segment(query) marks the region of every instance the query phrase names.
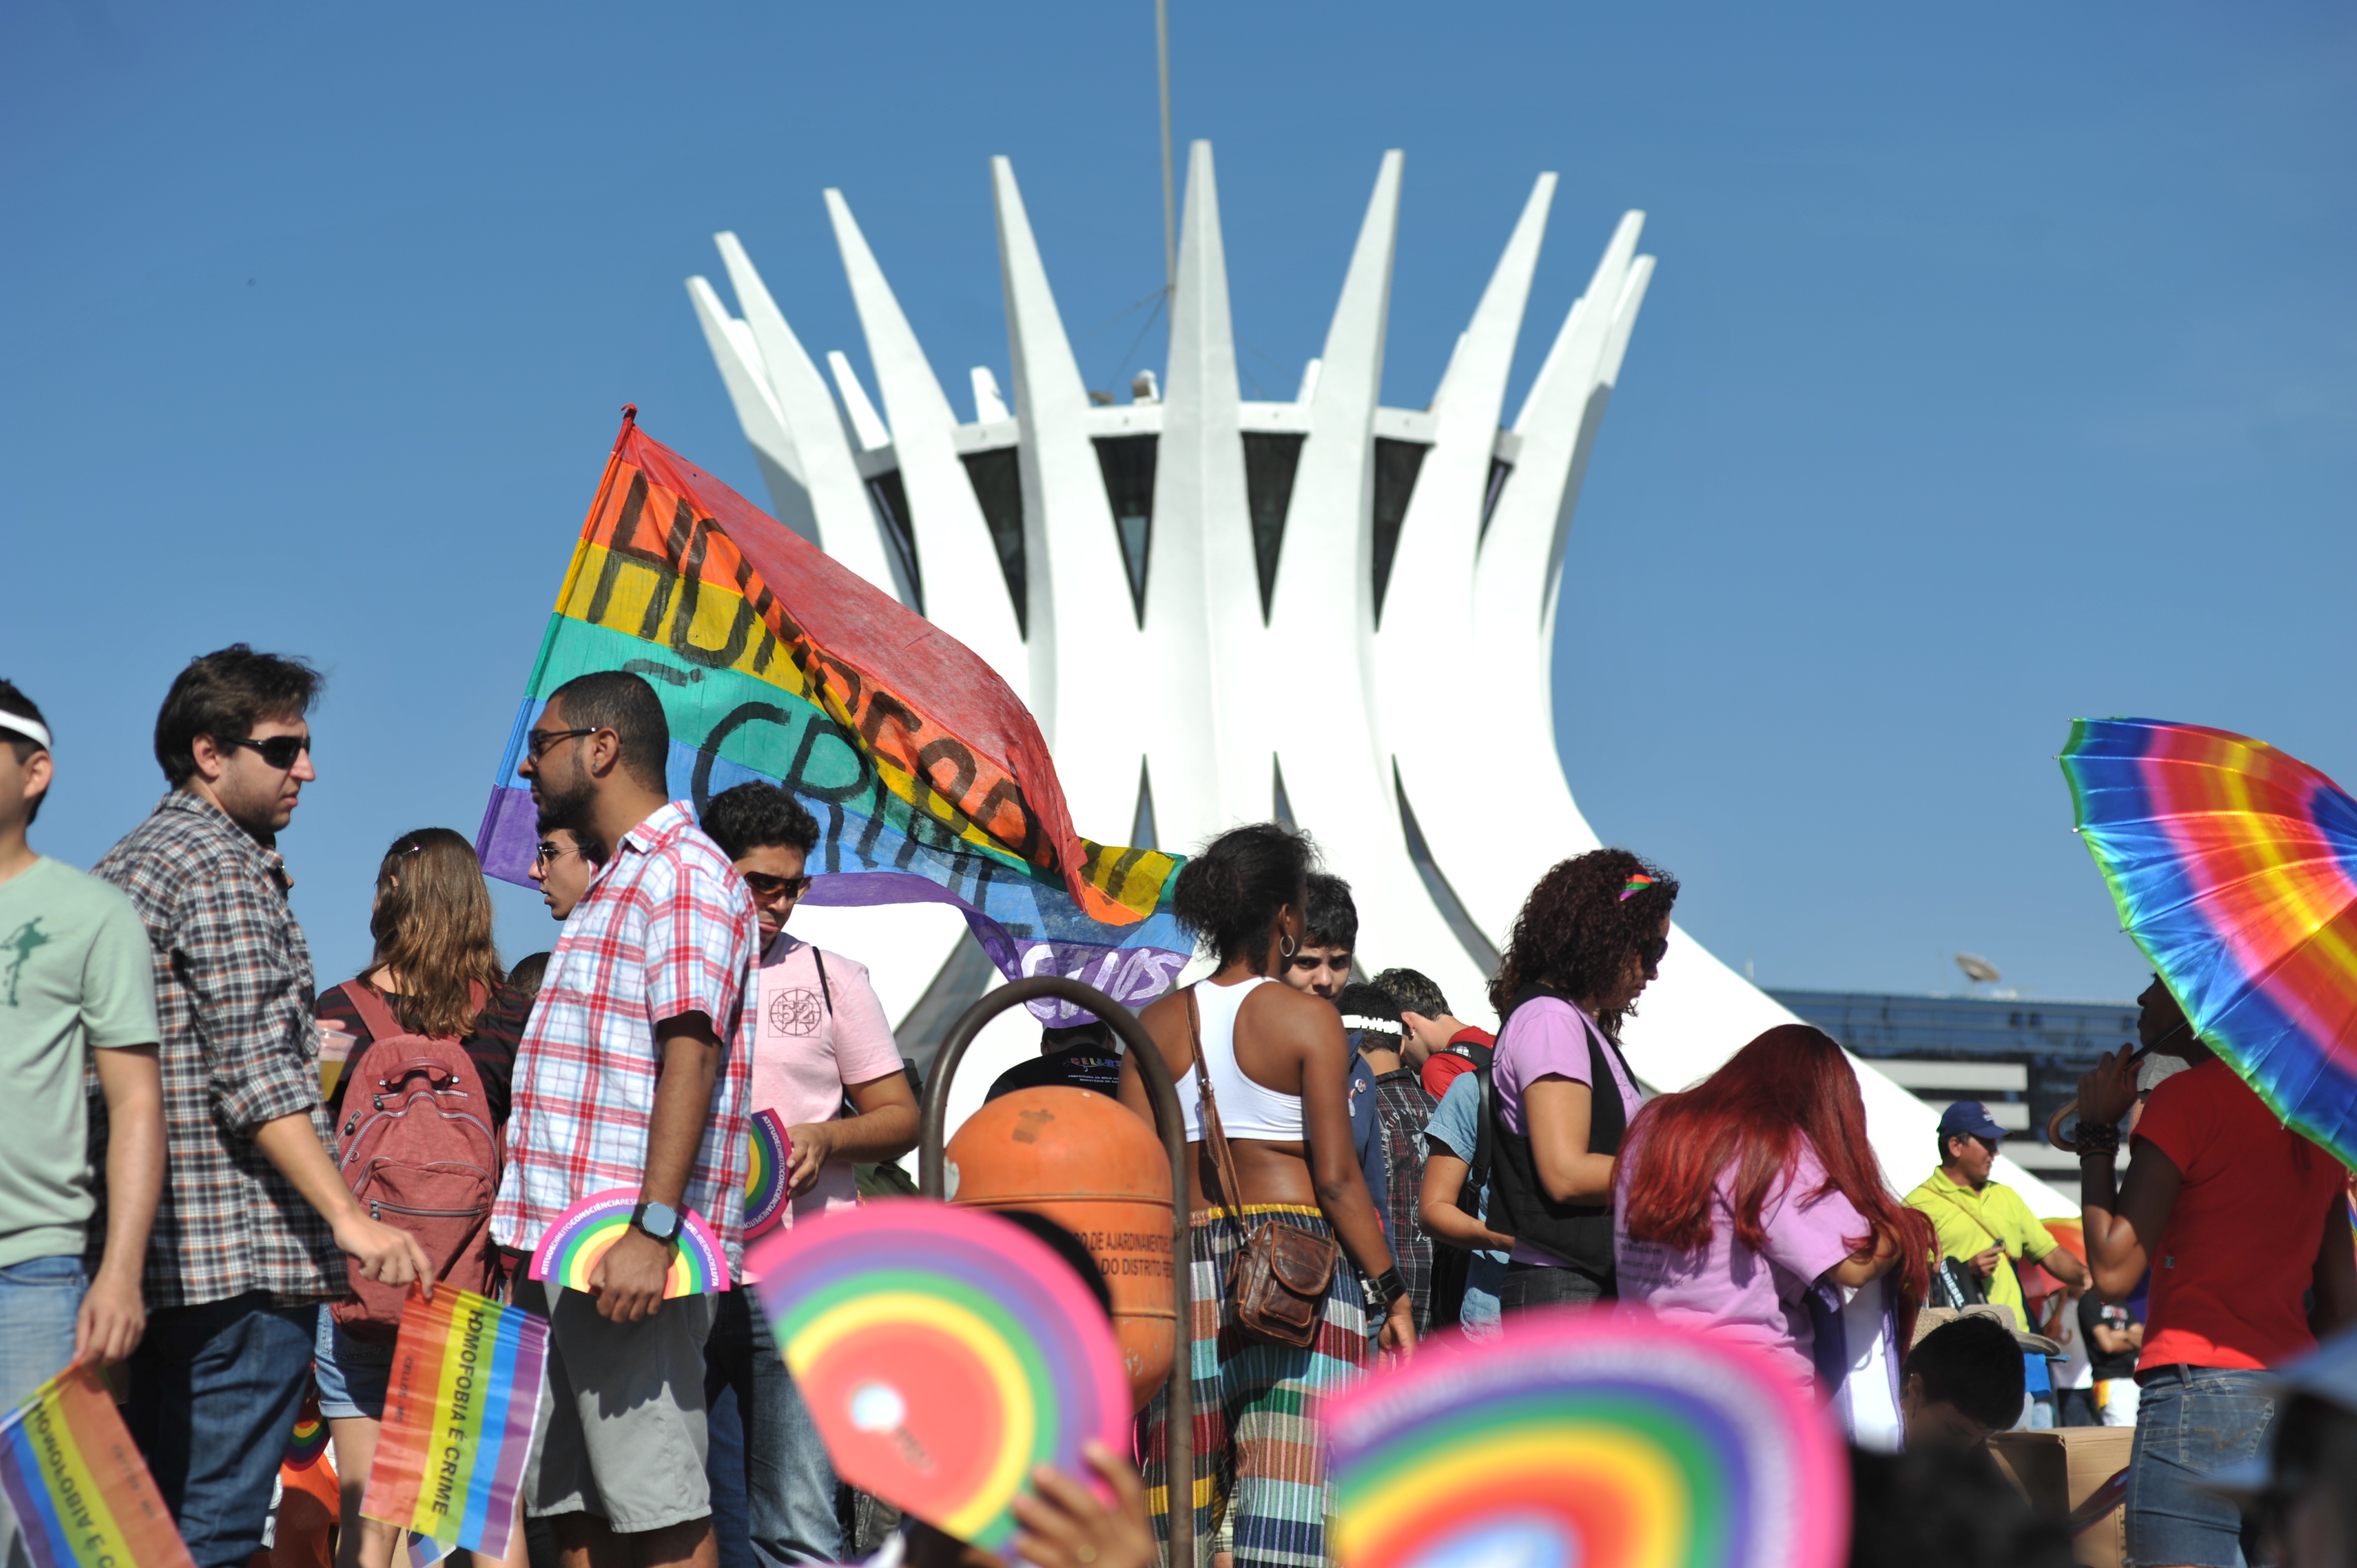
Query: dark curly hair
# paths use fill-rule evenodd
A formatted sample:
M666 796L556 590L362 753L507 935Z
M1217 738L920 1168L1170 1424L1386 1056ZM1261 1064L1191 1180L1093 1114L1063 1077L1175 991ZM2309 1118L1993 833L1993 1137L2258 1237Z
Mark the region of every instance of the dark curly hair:
M1266 947L1268 934L1280 908L1289 903L1300 908L1306 901L1306 880L1316 861L1316 849L1308 836L1271 822L1239 826L1215 837L1181 866L1172 896L1172 912L1182 926L1211 947L1222 967L1241 955L1257 961Z
M1626 971L1629 960L1653 941L1680 889L1677 881L1659 867L1623 849L1603 848L1556 864L1534 886L1515 919L1499 971L1489 990L1491 1003L1501 1020L1524 987L1546 984L1575 997L1591 997L1610 985ZM1615 1038L1626 1011L1598 1022ZM1631 880L1650 877L1651 884L1624 897Z
M701 813L700 827L731 860L740 859L754 849L775 846L800 850L807 856L815 851L821 835L818 822L809 811L786 789L758 779L712 795Z

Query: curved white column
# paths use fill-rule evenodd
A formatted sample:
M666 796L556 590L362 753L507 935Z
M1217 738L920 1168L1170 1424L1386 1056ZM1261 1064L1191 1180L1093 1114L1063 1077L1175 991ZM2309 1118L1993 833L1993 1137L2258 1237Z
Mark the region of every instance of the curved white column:
M1013 607L1006 593L988 591L992 580L1004 583L995 544L953 441L957 421L910 326L840 191L829 188L824 197L883 401L890 441L906 494L921 582L940 586L927 600L927 617L979 655L1021 696L1028 691L1030 669Z

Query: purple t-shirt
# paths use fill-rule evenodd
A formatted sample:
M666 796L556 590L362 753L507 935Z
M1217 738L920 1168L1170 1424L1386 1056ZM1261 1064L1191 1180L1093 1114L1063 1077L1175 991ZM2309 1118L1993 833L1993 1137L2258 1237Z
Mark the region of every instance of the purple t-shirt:
M1589 1031L1596 1027L1574 1004L1551 997L1537 997L1515 1009L1496 1046L1492 1069L1500 1117L1510 1133L1526 1134L1522 1104L1524 1087L1542 1077L1559 1076L1595 1089L1590 1079ZM1627 1076L1615 1052L1604 1052L1623 1107L1624 1122L1633 1121L1643 1101L1641 1091ZM1565 1261L1528 1242L1519 1242L1510 1255L1511 1262L1561 1267Z
M1813 1198L1809 1196L1825 1178L1822 1162L1803 1136L1791 1172L1770 1187L1760 1213L1767 1248L1756 1253L1734 1236L1731 1169L1720 1173L1714 1196L1712 1237L1706 1248L1682 1254L1659 1242L1632 1240L1627 1232L1622 1204L1615 1204L1615 1236L1619 1293L1622 1302L1645 1308L1660 1319L1702 1327L1766 1350L1803 1386L1813 1389L1813 1331L1803 1296L1819 1277L1851 1255L1854 1240L1868 1233L1868 1223L1846 1196L1835 1189ZM1618 1173L1623 1184L1635 1162L1624 1156Z

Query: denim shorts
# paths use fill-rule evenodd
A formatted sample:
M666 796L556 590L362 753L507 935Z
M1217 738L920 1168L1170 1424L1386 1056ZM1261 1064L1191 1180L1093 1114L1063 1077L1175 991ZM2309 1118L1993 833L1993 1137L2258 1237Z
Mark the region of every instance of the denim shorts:
M395 1344L356 1339L335 1326L326 1304L318 1307L314 1367L322 1415L330 1419L365 1418L382 1421Z
M2243 1520L2236 1504L2200 1487L2201 1480L2265 1454L2278 1406L2266 1372L2169 1365L2143 1375L2126 1503L2127 1559L2134 1565L2186 1564L2200 1568L2244 1568Z

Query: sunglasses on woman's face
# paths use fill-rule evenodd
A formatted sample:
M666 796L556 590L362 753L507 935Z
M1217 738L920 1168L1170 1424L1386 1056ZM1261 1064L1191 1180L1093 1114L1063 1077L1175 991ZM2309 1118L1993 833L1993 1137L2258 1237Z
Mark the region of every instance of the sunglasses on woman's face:
M1665 936L1648 942L1641 950L1645 972L1649 976L1654 973L1666 953L1669 943Z
M300 756L313 748L308 735L285 735L263 740L242 737L216 739L217 746L227 750L247 747L256 751L269 768L283 771L293 768Z
M748 886L759 898L771 899L782 897L799 897L810 886L813 877L808 875L789 877L757 872L742 872L741 875Z

